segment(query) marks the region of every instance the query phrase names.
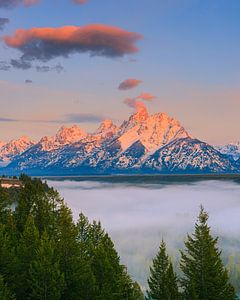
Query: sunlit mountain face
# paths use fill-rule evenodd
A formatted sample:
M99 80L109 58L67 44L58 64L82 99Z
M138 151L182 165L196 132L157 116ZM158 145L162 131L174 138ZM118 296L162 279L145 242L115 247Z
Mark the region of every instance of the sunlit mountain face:
M19 173L23 172L36 175L73 175L116 174L187 173L235 173L239 172L238 160L234 161L226 153L222 153L214 147L191 136L178 121L164 113L149 114L145 106L141 105L136 108L136 112L119 126L115 125L110 119L105 119L94 133L87 133L75 124L71 127L62 126L54 137L45 136L35 143L25 137L1 146L2 160L8 162L3 172L10 173Z

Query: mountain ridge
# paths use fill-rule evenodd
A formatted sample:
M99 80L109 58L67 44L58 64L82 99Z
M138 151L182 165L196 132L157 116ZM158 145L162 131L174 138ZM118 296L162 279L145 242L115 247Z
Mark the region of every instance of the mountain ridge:
M180 122L164 113L157 113L149 115L145 107L141 107L118 127L109 119L104 120L95 132L91 133L87 133L76 125L70 127L62 126L58 131L55 136L49 137L44 137L36 143L32 144L23 151L10 158L9 164L1 171L8 173L24 173L36 175L46 175L51 174L55 175L74 174L74 175L109 174L182 173L236 173L240 172L239 163L234 161L226 154L221 152L216 148L191 136L180 123Z

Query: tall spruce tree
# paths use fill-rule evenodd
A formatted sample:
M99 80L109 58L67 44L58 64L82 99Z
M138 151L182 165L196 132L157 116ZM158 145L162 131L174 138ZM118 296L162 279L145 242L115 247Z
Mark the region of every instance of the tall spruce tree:
M195 231L192 236L188 235L185 244L186 248L185 252L181 252L181 261L180 265L184 276L181 281L184 292L183 295L184 299L189 300L235 300L236 297L233 286L229 282L228 271L225 269L221 260L221 253L217 246L218 238L213 238L210 232L210 228L207 223L208 219L208 215L204 210L202 206L201 208L197 223L195 225Z
M156 256L153 260L153 264L150 268L150 276L148 280L149 290L147 291L147 295L149 300L175 300L179 299L179 295L177 282L177 278L173 270L172 264L166 252L166 246L163 240L160 246L159 251Z
M65 285L64 278L64 274L60 270L60 266L58 258L56 254L56 247L54 242L49 239L48 235L45 231L41 238L39 247L36 252L36 258L32 261L29 272L29 276L28 281L30 288L28 299L39 300L47 300L49 299L54 300L60 300Z

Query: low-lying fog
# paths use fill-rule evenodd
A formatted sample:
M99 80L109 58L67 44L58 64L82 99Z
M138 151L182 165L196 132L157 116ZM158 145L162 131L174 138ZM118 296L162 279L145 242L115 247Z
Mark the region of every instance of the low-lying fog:
M223 250L223 258L232 253L240 252L240 185L231 181L204 181L192 183L177 184L139 184L135 185L119 183L107 183L91 181L76 181L72 180L58 181L49 180L48 183L59 191L73 212L75 220L81 211L91 220L95 219L101 221L103 226L111 236L121 257L122 262L127 265L129 273L144 286L152 257L156 254L160 241L163 237L166 242L170 253L174 258L179 257L178 249L183 247L183 241L187 233L192 233L201 203L210 215L209 223L212 227L212 232L220 236L219 242Z

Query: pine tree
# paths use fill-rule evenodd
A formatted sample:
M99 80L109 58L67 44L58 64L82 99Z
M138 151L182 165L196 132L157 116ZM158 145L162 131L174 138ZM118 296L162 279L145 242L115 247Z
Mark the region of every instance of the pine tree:
M49 299L54 300L60 300L64 287L64 276L60 269L60 265L58 259L56 255L56 251L54 242L50 240L46 232L44 232L40 242L40 245L37 251L35 260L31 264L29 273L29 277L28 281L31 288L29 294L28 299L39 300L45 300Z
M227 271L224 267L221 258L221 252L219 251L217 246L218 238L213 238L210 232L210 228L207 223L208 219L208 215L204 210L202 206L201 208L197 223L195 225L195 232L191 237L189 234L185 243L186 248L185 252L181 252L181 263L180 265L184 276L182 280L182 286L184 290L184 299L191 300L234 300L236 297L233 286L229 283L229 279Z
M166 252L166 246L163 240L160 246L159 251L156 256L153 260L153 264L150 268L150 276L148 280L149 289L147 292L148 299L159 300L175 300L179 299L179 296L176 276L173 270L172 264Z

